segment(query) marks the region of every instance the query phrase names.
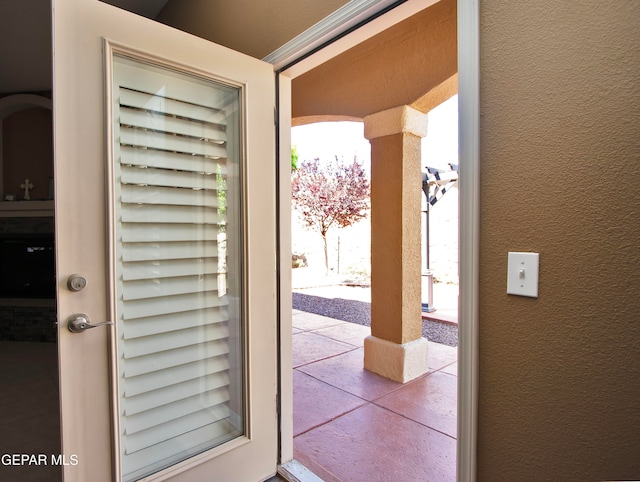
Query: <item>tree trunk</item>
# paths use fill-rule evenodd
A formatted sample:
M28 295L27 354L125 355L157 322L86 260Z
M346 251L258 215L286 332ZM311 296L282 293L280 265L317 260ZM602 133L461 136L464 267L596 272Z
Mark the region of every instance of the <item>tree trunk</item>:
M330 275L329 274L328 253L327 239L326 232L325 233L321 233L323 240L324 246L325 266L326 272L326 276Z

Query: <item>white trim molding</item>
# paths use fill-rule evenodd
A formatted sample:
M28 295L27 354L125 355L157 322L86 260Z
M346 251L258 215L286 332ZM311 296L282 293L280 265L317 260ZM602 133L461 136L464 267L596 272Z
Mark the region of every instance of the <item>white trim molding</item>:
M458 428L457 451L457 481L462 482L475 482L476 476L478 394L479 310L479 261L480 207L479 110L479 0L458 0L458 34L459 112L459 249L460 285L458 367Z

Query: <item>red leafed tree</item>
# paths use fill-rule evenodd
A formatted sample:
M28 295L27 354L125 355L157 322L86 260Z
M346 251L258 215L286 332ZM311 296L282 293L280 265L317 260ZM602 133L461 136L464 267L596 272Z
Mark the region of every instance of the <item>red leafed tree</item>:
M321 164L319 159L302 162L292 174L292 196L294 207L299 211L306 226L319 232L322 237L324 245L325 267L328 274L328 265L327 232L332 227L347 227L366 217L366 211L369 207L370 195L370 186L362 165L355 158L351 164L344 164L336 157L334 162Z

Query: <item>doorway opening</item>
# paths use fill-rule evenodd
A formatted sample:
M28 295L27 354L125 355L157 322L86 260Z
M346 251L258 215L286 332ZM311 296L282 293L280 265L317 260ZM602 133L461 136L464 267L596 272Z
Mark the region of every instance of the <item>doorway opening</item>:
M387 478L399 467L412 466L417 478L455 480L455 450L456 428L458 249L457 189L450 187L446 198L440 192L438 206L431 211L431 249L435 262L432 267L436 274L434 310L423 313L423 336L430 341L430 372L420 379L403 385L365 371L362 366L364 337L371 335L370 244L370 211L364 219L347 228L335 229L328 238L329 264L325 266L320 234L312 229L306 229L294 202L292 213L292 252L293 324L294 458L328 481L361 477L368 478L375 472ZM327 122L293 127L292 140L299 168L316 156L327 161L336 156L349 164L354 158L361 160L370 180L370 146L363 136L361 122ZM450 164L457 164L457 100L455 96L428 115L430 132L423 140L423 175L431 168L445 173ZM380 453L379 441L385 439L375 431L398 432L398 440L385 451L395 454L383 460L371 455ZM421 458L407 461L405 448L413 438L424 439ZM423 262L427 240L423 236ZM344 137L351 137L353 141L340 141Z

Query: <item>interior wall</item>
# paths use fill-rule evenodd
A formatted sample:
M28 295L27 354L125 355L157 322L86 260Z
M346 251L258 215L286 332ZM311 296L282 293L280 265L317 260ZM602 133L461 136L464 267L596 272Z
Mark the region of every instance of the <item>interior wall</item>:
M158 16L156 20L257 58L263 58L287 42L346 4L349 0L289 0L267 1L244 0L222 1L182 0L169 0Z
M19 187L27 177L34 186L30 193L31 200L51 199L50 192L50 182L53 178L53 164L52 115L50 109L34 108L16 112L2 121L2 147L3 151L2 160L2 176L3 184L0 188L3 198L7 195L13 195L15 200L24 200L24 191Z
M27 92L45 92L51 90L51 73L52 69L51 46L51 0L30 0L28 1L0 1L0 67L0 94Z
M640 475L640 362L640 317L636 303L640 296L640 99L640 2L586 0L579 2L493 0L480 3L480 144L481 148L480 335L478 457L478 481L591 480L636 480ZM540 252L539 298L533 299L506 295L507 251Z

